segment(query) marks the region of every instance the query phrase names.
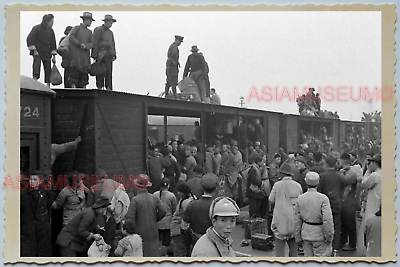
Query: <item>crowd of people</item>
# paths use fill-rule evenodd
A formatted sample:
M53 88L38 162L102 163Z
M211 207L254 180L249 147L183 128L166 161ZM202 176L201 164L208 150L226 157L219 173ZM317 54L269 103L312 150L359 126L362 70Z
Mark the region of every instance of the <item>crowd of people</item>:
M357 251L360 256L376 257L381 255L381 162L379 133L374 128L374 141L366 141L364 130L348 132L348 143L343 144L340 151L336 151L325 127L321 127L321 136L315 137L301 131L302 139L297 151L275 151L272 162L268 162L268 149L263 141L264 129L259 119L236 125L230 120L225 132L234 137L234 129L244 133L238 141L231 138L212 141L204 146L198 141L202 140L200 123L195 124L195 141L174 140L150 146L145 173L134 178L134 191L113 180L103 168L96 171L94 184L86 185L82 179L85 175L75 171L68 174L66 186L59 192L47 188L43 182L45 175L39 171L33 172L25 183L26 190L21 190L20 223L20 253L22 257L52 257L56 246L63 257L87 256L134 257L235 257L231 235L243 207L248 205L249 218L261 217L268 221L268 232L274 236L275 256L285 257L285 244L289 247L289 258L298 256L317 257L340 256L341 251ZM41 63L45 70L45 82L50 85L51 61L55 62L57 51L63 58L65 88L85 88L93 64L104 66L105 72L95 76L97 88L112 90L112 64L116 57L114 36L110 28L117 21L110 15L105 15L103 24L92 31L88 29L94 20L90 12L83 12L81 25L66 27L65 34L57 47L53 28L54 16L46 13L41 24L34 26L27 39L27 44L33 59L33 77L39 80ZM183 78L190 76L197 84L202 102L220 104L219 95L210 87L208 63L194 44L185 65ZM178 47L185 38L177 34L167 53L165 94L168 98L170 88L175 99L180 64ZM50 214L52 210L63 209L62 229L53 243L51 237ZM298 101L301 109L321 111L317 95L311 90ZM75 149L81 140L79 136L75 141L62 145L52 145L52 164L58 154ZM90 56L96 62L91 64ZM362 220L358 227L357 220ZM222 185L226 188L220 191Z
M325 110L321 110L321 98L318 92L315 95L315 88L310 87L308 93L297 97L296 102L298 106L298 110L300 115L309 116L315 116L325 118L341 119L336 111L334 113L331 111Z
M41 172L32 172L27 189L21 191L21 256L52 256L56 245L59 249L59 254L64 257L83 256L116 256L132 257L136 256L153 257L161 256L182 257L234 257L231 235L241 211L239 207L248 206L249 218L265 218L268 222L268 232L275 237L275 257L304 255L308 257L329 256L340 256L343 251L357 251L359 256L381 256L380 230L381 216L381 155L370 152L365 160L361 161L357 158L358 154L346 147L326 154L318 151L310 151L302 146L295 152L285 153L282 148L273 156L273 160L269 165L264 146L257 140L244 150L238 147L235 139L228 143L217 141L211 146L207 146L204 155L201 151L202 146L194 141L172 140L167 144L160 143L151 147L147 162L147 171L133 180L135 190L128 190L121 184L109 178L103 169L97 170L95 185L89 186L82 181L83 174L72 172L68 174L68 184L59 192L47 189L40 181L44 176ZM58 234L55 244L51 242L49 215L51 209L63 209L62 231ZM222 196L218 191L224 178L228 187L237 188L238 184L243 185L244 197L239 191L225 191ZM289 255L285 255L285 243L289 246ZM71 145L80 141L79 137ZM357 227L357 220L362 222Z

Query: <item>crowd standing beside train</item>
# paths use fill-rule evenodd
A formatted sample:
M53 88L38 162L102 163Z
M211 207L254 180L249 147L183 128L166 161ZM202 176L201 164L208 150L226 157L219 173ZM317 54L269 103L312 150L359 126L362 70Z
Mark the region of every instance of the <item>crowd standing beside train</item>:
M316 257L340 256L341 251L356 251L361 256L380 256L381 178L381 155L370 152L364 165L358 161L356 151L350 151L345 144L340 151L312 151L300 145L298 151L285 153L282 148L274 155L272 164L268 164L265 151L267 147L260 147L260 141L249 142L250 147L240 148L235 140L228 142L215 141L213 145L207 145L206 158L195 156L201 153L202 146L194 139L187 142L183 140L171 140L168 144L160 143L152 146L147 161L147 173L135 178L134 183L136 189L134 193L108 177L104 170L100 169L96 172L97 182L91 187L84 186L79 172L70 172L67 186L59 193L34 185L42 175L39 171L32 174L28 190L21 192L21 247L21 256L52 256L52 247L58 246L61 256L97 256L100 247L107 248L107 256L195 256L234 257L231 235L241 211L238 206L249 205L249 215L264 218L269 222L269 232L274 236L275 256L285 257L285 243L289 245L289 257L303 256ZM63 227L57 238L56 244L52 244L49 235L49 210L63 208ZM232 191L222 196L218 196L218 187L222 177L226 177ZM245 201L235 189L242 182L245 192ZM357 219L362 223L357 226Z
M22 257L80 256L99 257L171 256L176 257L236 257L231 237L243 207L248 206L249 218L264 218L268 223L268 231L274 238L275 256L337 257L344 251L356 251L359 256L377 257L381 255L381 161L380 138L370 141L352 131L347 137L348 143L343 143L338 152L333 149L334 145L325 127L321 128L320 135L316 136L300 131L301 143L295 151L268 151L264 138L264 129L258 118L242 124L239 131L252 129L252 138L237 139L216 137L202 145L202 127L197 121L193 140L174 139L167 143L160 142L149 147L150 152L146 160L146 171L133 180L134 188L128 188L109 177L104 169L96 169L94 184L86 184L82 179L86 175L74 170L67 174L67 184L59 192L45 186L46 176L40 171L32 172L20 196L20 244ZM51 61L55 62L56 50L63 58L65 88L86 88L90 74L96 70L96 87L112 91L112 71L116 53L114 35L110 29L116 21L110 14L103 17L104 24L94 29L93 33L89 28L94 20L91 12L83 12L81 25L67 27L57 49L53 30L54 16L46 13L41 24L34 26L27 39L27 44L33 59L33 77L39 80L41 63L45 70L45 83L50 84ZM214 88L210 88L208 64L197 46L193 44L184 69L183 78L190 76L199 87L201 102L221 105L221 101ZM167 53L165 94L168 98L170 88L175 99L180 65L178 47L185 38L177 34ZM50 216L52 210L63 209L62 229L52 242ZM77 149L81 140L79 136L75 141L60 145L53 144L51 150L52 163L59 154ZM227 189L220 195L221 180ZM267 156L272 152L273 158L269 164ZM286 243L290 254L284 255ZM91 56L96 62L91 64Z

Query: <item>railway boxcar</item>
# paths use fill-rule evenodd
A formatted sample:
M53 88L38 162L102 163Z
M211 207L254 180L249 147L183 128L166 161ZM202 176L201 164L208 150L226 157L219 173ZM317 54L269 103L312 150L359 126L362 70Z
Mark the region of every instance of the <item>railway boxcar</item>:
M29 176L33 170L40 170L48 174L51 172L51 105L52 98L55 96L55 92L43 84L31 78L21 75L20 78L20 169L21 175Z
M307 143L311 140L318 140L323 143L331 142L336 151L339 147L339 142L340 120L335 119L305 116L287 114L283 114L280 116L279 135L279 147L283 148L286 151L297 151L300 144Z

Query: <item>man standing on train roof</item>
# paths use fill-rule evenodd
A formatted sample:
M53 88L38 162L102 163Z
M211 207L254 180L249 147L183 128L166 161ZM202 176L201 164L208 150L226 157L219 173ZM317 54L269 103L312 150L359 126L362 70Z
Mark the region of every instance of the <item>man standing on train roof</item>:
M210 87L209 72L209 67L207 61L205 61L206 69L205 76L204 74L205 88L205 94L206 98L205 101L206 103L210 103ZM203 56L205 60L205 58L202 52L199 52L199 54Z
M172 87L172 90L174 97L175 100L177 97L176 87L178 83L178 76L180 64L179 63L179 51L178 47L183 41L184 37L183 37L179 35L175 35L175 41L170 45L167 53L166 70L166 76L167 76L165 88L165 98L168 98L169 94L169 88Z
M192 54L189 55L187 59L183 76L183 78L187 77L190 71L190 76L196 83L199 89L200 98L203 103L206 101L206 95L205 78L207 73L205 61L204 57L198 53L199 49L196 45L193 45L191 49Z
M113 61L116 60L116 53L115 42L113 33L110 29L115 21L112 15L105 15L104 21L103 25L99 26L95 28L93 33L94 45L92 51L92 56L96 61L105 66L106 71L105 74L100 75L96 76L96 85L98 89L103 89L105 85L105 87L108 91L112 91L113 87L112 85L112 81Z
M31 31L27 37L27 45L31 55L33 56L33 78L38 80L40 76L41 63L43 62L44 71L45 75L45 82L49 88L50 86L50 82L51 64L50 59L54 63L56 62L55 57L57 53L56 49L56 41L54 32L52 28L54 21L54 16L51 14L44 15L41 23L33 27Z
M84 20L81 24L73 28L70 33L70 53L71 65L72 69L69 78L70 83L72 88L85 88L88 83L89 78L88 74L90 70L91 65L90 58L90 49L92 49L94 45L92 31L87 28L91 26L92 21L96 21L92 17L92 13L88 12L84 12L82 16L79 16Z

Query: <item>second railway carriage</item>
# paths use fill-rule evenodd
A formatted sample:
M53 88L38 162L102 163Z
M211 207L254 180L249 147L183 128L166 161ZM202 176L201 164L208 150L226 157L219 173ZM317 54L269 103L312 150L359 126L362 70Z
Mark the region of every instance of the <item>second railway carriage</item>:
M296 151L300 144L316 139L324 143L331 143L333 149L339 151L349 130L365 131L367 139L374 135L380 135L376 125L372 125L362 122L344 122L336 119L302 116L259 110L172 100L120 92L112 92L97 90L56 89L57 96L52 102L52 143L63 143L73 140L79 135L83 138L76 152L59 156L53 166L54 175L64 174L72 170L77 170L90 176L99 168L105 169L109 176L118 179L122 177L128 178L144 172L147 158L149 131L148 115L164 116L164 124L159 135L163 137L161 141L168 142L169 133L168 126L168 120L169 116L194 118L200 122L201 130L201 140L197 140L203 145L203 154L205 145L213 145L215 140L226 142L236 140L243 151L252 142L259 141L265 145L265 151L271 163L274 154L281 148L285 151Z

